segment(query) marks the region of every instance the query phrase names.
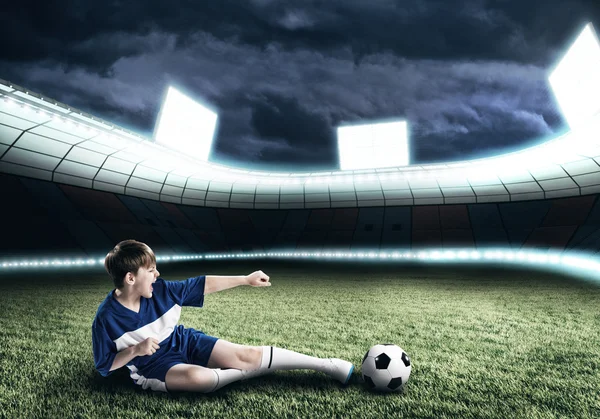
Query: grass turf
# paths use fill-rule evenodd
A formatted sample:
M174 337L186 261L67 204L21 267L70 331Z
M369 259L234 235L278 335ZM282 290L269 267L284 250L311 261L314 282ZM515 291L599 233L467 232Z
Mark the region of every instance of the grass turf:
M181 279L199 274L244 274L260 268L271 276L272 288L241 287L206 296L204 309L184 308L181 323L235 343L255 345L274 345L321 357L337 357L349 360L357 366L349 386L345 388L325 375L309 371L282 372L230 385L210 395L188 393L166 394L143 391L133 384L124 368L104 379L94 369L91 350L91 322L98 306L112 286L103 272L61 271L45 274L28 271L0 275L0 417L222 417L352 417L493 418L600 417L600 285L548 273L448 267L423 268L368 264L288 264L266 261L258 263L205 263L198 265L173 264L158 266L164 279ZM412 376L402 394L381 394L370 393L361 385L360 362L370 345L394 342L407 351L413 362Z

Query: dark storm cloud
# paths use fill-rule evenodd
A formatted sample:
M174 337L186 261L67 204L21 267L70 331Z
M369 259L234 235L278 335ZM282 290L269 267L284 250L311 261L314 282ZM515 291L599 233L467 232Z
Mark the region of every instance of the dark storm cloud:
M319 148L323 145L321 139L329 137L330 127L322 116L300 106L297 99L281 97L271 94L265 94L253 108L251 124L254 129L261 137L274 140L285 139L290 145L295 146L305 144L309 147Z
M4 58L9 61L36 61L46 59L104 70L120 58L147 52L149 46L136 39L154 31L175 34L178 44L185 46L195 32L205 32L219 39L263 48L275 42L288 49L305 48L323 51L349 46L357 56L389 52L409 58L496 59L528 62L546 60L555 48L560 48L586 21L600 19L600 7L589 0L570 0L567 6L563 0L496 1L466 0L395 1L333 0L244 1L222 0L215 2L176 1L168 4L160 0L148 0L141 2L91 2L80 0L40 2L30 0L8 4L0 15L0 45ZM127 34L129 37L119 37L112 34Z
M277 42L289 48L303 46L317 50L326 51L342 46L350 47L357 61L370 54L389 53L415 59L431 58L442 59L491 59L543 64L549 59L553 59L564 43L589 20L600 22L600 6L589 0L529 0L525 2L514 0L486 1L480 0L380 1L371 2L362 0L307 0L277 1L256 0L251 2L255 7L255 15L261 16L260 24L251 25L252 31L240 30L240 39L251 44L262 45Z
M417 125L416 130L413 134L419 138L420 146L412 150L411 158L422 163L459 160L463 160L466 155L473 159L487 157L491 155L515 151L525 147L534 146L547 139L549 132L547 120L557 116L551 114L546 116L524 111L517 111L509 112L498 109L495 114L492 109L478 110L480 115L485 115L484 125L477 124L468 113L464 116L459 109L452 114L446 114L443 118L447 135L440 136L439 131L430 131L426 128L419 132L423 126Z
M587 20L600 23L594 3L583 0L560 1L432 1L408 2L344 0L279 2L269 0L202 2L88 2L71 0L37 5L22 2L6 7L0 15L0 77L151 137L166 85L175 84L193 97L211 104L219 113L219 129L211 158L237 165L336 168L337 157L335 133L336 125L397 117L409 119L412 155L422 162L476 157L488 150L496 152L526 144L554 133L564 124L547 83L548 72Z
M325 118L327 115L318 114L300 105L297 99L283 97L268 93L259 97L252 107L251 126L258 137L270 142L271 146L264 147L259 156L261 161L268 164L293 166L297 165L298 160L309 162L311 168L331 166L336 156L337 148L332 127ZM303 167L308 166L304 162Z

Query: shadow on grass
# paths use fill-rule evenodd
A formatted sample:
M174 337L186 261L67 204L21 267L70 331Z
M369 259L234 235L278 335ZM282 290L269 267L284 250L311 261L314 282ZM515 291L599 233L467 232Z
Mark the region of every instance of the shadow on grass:
M348 385L346 386L321 373L305 370L298 371L280 371L267 375L246 380L235 382L224 387L211 394L188 392L172 392L168 393L170 397L177 399L204 397L218 398L227 397L238 392L246 393L250 391L263 392L267 394L272 394L303 391L332 391L336 389L342 390L347 387L359 386L363 388L363 383L360 374L355 372L352 376ZM104 378L95 371L86 371L89 390L106 394L122 394L126 393L153 394L166 394L149 390L144 390L133 382L127 369L123 368ZM68 383L54 383L60 386Z
M135 391L140 386L136 386L130 377L128 369L122 368L105 377L101 376L95 369L91 374L88 371L88 384L91 390L106 393L119 393Z

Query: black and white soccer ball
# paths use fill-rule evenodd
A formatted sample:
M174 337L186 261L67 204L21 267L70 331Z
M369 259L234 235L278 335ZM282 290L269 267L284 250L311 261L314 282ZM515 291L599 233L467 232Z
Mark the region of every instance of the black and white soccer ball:
M404 387L410 376L412 365L409 357L406 352L396 345L392 344L377 344L369 349L365 355L362 362L362 376L366 386L371 390L388 392L399 391Z

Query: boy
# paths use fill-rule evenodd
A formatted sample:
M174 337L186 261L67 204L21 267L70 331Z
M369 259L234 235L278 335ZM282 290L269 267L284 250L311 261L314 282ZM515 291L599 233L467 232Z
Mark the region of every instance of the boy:
M126 365L134 382L144 388L159 391L185 391L212 392L232 382L264 374L276 370L311 369L323 372L346 385L354 368L350 362L338 359L321 359L270 346L248 346L235 344L177 324L183 305L202 307L205 295L241 285L260 287L270 286L269 277L260 270L246 276L200 276L181 281L165 281L159 277L154 253L146 244L133 240L124 240L106 255L105 268L113 280L116 289L111 291L99 307L92 325L93 350L96 369L104 376Z

